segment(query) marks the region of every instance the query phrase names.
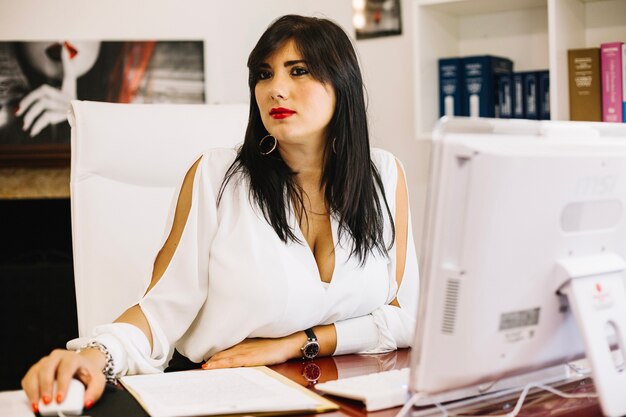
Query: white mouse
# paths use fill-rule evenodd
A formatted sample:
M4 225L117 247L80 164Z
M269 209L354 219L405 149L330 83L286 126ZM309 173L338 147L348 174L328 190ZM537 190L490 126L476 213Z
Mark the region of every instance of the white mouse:
M56 381L54 384L53 389L52 400L48 405L44 404L42 400L39 401L39 413L43 416L58 416L59 411L67 415L81 415L83 410L85 386L78 379L72 379L69 384L65 398L60 404L56 402Z

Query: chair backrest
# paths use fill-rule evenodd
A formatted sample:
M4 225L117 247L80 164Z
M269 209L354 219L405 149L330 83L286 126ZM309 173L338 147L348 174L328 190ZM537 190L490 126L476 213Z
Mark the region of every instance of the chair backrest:
M165 228L169 211L175 200L175 195L186 171L203 150L218 147L233 147L243 141L248 114L248 104L226 105L164 105L120 104L72 101L69 118L72 129L71 145L72 149L70 185L75 286L77 303L79 336L88 336L96 325L110 322L140 299L149 284L154 258L168 232Z

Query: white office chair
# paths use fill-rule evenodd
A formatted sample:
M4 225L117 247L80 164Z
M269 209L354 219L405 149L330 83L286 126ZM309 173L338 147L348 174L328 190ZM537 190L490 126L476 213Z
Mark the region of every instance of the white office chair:
M175 195L186 171L203 150L216 147L234 147L243 140L248 114L248 104L226 105L148 105L120 104L72 101L69 118L72 129L71 146L72 150L70 183L74 269L79 336L88 336L96 325L110 322L141 298L149 284L154 258L169 230L165 230L169 210L174 205Z

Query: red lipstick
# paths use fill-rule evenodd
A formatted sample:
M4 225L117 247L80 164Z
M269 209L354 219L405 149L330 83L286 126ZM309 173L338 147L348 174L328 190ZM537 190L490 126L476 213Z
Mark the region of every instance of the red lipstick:
M290 109L280 107L278 108L272 108L270 111L270 116L276 119L283 119L288 117L296 113L295 111Z

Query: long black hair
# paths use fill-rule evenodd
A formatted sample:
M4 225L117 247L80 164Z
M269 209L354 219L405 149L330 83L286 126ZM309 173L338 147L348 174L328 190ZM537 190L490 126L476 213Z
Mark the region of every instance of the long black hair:
M295 174L276 152L266 155L260 153L259 141L268 134L262 122L254 90L265 59L289 40L293 40L303 58L312 77L323 83L329 83L334 87L336 98L336 107L328 127L320 187L324 188L326 203L339 219L339 237L348 232L353 242L350 254L363 263L373 249L386 256L395 238L395 228L380 176L371 159L362 76L355 51L347 35L338 25L326 19L293 15L286 15L273 22L263 34L248 58L250 101L249 119L244 141L234 162L226 174L220 193L236 173L243 173L250 181L250 199L259 206L263 215L282 241L299 241L288 222L288 211L293 203L298 211L306 216L303 204L303 191L295 181ZM384 241L383 203L391 224L392 239L387 247Z

